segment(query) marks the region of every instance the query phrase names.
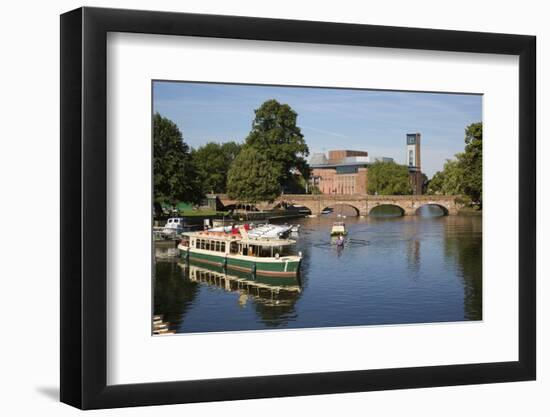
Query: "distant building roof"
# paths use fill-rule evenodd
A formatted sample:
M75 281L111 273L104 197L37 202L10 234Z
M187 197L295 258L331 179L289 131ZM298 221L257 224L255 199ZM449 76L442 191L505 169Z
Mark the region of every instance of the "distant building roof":
M393 158L381 156L370 157L366 151L342 150L331 150L329 153L329 158L323 153L313 153L309 161L310 168L331 168L351 166L366 166L376 162L394 162Z
M331 162L326 159L328 158L321 158L315 159L312 157L309 164L311 168L329 168L346 167L357 166L362 167L370 165L375 162L394 162L393 158L387 157L346 157L342 160L338 162ZM316 163L318 161L321 163Z
M328 164L328 160L325 155L324 153L313 153L311 157L309 163L311 166L316 165L324 165Z
M352 164L365 163L369 163L370 161L370 157L368 156L348 156L343 158L344 159L339 162L342 164Z
M344 163L346 162L342 163L336 163L316 164L310 164L311 169L312 168L333 168L347 166L366 166L370 164L369 162L352 162Z

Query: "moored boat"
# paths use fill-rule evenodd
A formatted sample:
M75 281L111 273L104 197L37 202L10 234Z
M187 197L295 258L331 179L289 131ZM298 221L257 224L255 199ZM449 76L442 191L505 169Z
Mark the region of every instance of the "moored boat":
M251 236L243 226L238 229L233 229L229 232L223 231L204 231L183 233L183 239L178 246L181 256L188 259L208 265L221 267L225 269L255 274L263 276L274 277L295 276L298 272L302 257L300 253L296 255L291 254L291 247L295 244L295 240L287 239Z
M168 218L164 226L160 227L155 227L154 232L155 240L159 241L169 239L174 239L186 230L184 218L176 217Z

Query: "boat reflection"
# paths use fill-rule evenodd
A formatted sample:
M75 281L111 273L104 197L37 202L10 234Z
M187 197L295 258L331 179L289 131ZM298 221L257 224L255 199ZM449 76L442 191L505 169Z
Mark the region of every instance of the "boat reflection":
M178 266L184 270L185 274L191 282L209 286L217 287L226 291L239 294L238 303L243 308L249 301L253 301L257 305L261 305L267 307L274 307L293 306L302 291L300 280L298 276L282 277L273 277L257 276L249 273L232 271L228 273L221 267L200 265L191 261L187 263L178 263Z

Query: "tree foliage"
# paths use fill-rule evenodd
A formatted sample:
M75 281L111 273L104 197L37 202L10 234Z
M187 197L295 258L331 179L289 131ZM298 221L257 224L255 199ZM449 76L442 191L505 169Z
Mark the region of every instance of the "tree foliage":
M267 154L260 151L254 147L245 146L234 160L228 173L227 190L230 197L242 201L253 203L261 201L273 201L281 192L279 180L282 174L282 170L280 164L270 159Z
M409 179L409 174L407 166L399 165L394 162L376 162L368 168L368 194L387 195L405 195L412 194L412 188Z
M231 165L237 156L240 150L242 145L235 142L230 142L220 143L210 142L191 152L193 162L196 168L201 187L203 193L225 193L227 190L227 176Z
M463 187L464 193L472 199L472 201L481 203L482 197L482 122L469 125L466 129L465 134L465 151L459 157L459 162L463 170Z
M200 201L201 195L196 173L191 159L188 145L184 141L182 135L176 124L156 113L153 119L153 161L154 183L154 199L156 203L165 202L175 204L180 201L195 203Z
M444 169L435 173L428 185L428 194L433 194L456 195L463 194L463 178L464 174L463 169L458 160L447 160L444 165Z
M468 197L471 201L482 204L482 122L470 124L465 130L465 148L464 152L457 154L455 160L447 160L442 171L436 172L428 184L428 194L440 194L455 195L462 194Z
M300 129L297 125L297 113L289 105L280 103L273 98L264 102L255 112L255 117L252 123L252 129L245 142L248 147L254 148L279 167L280 176L278 180L282 187L292 184L294 180L293 176L298 171L304 178L308 178L309 170L306 158L309 153L309 150Z

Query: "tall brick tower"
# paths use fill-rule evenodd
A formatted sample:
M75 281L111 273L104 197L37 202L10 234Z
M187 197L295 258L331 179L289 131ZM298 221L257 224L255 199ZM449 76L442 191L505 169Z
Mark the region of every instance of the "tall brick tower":
M413 194L417 195L422 194L423 182L421 168L421 149L420 147L421 137L420 133L406 134L407 150L407 163L409 171L409 180L413 189Z

